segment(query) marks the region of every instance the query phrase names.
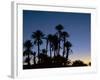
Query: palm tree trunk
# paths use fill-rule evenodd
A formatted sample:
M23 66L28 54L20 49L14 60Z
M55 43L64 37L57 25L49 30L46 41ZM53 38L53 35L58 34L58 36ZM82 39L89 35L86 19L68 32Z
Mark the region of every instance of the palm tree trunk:
M63 50L63 58L65 54L65 41L66 41L64 37L64 39Z
M60 53L60 39L59 37L59 41L58 52L58 56Z
M38 40L38 57L39 55L40 47L39 42Z
M29 52L28 54L28 66L30 66L30 61ZM27 50L29 51L29 49Z
M51 41L50 44L50 57L52 57L51 48Z
M58 42L58 56L60 53L60 39L61 35L60 37L61 33L59 31Z
M40 49L39 40L38 43L38 61L40 64L39 52L40 54Z
M68 61L69 52L69 48L67 48L66 60Z
M54 48L54 57L53 57L54 59L56 55L55 54L56 50ZM55 64L55 59L54 62Z
M54 58L55 56L55 48L54 50Z
M47 56L48 46L48 39L46 42L46 54Z
M36 64L36 60L35 62L36 57L34 55L34 65Z

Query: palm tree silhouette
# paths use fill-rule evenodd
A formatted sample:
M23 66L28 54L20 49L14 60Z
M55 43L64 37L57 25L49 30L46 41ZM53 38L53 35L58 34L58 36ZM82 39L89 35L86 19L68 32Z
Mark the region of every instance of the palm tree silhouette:
M34 44L38 46L38 56L40 52L40 46L43 42L42 39L44 35L42 31L38 30L35 32L33 32L32 37L34 40Z
M60 47L61 35L62 32L61 31L65 28L60 24L58 25L54 28L58 31L57 34L59 42L58 43L58 56L60 52Z
M47 37L49 44L50 56L51 58L52 56L52 47L53 35L49 34Z
M23 55L27 55L28 57L26 61L28 64L29 66L30 64L30 53L32 56L33 52L31 51L32 45L33 47L31 40L26 40L24 44L25 50L23 53Z
M62 35L63 43L63 58L65 54L65 46L64 45L66 41L66 37L70 37L69 36L68 32L63 31L61 35Z
M54 53L54 57L57 56L58 44L58 39L57 35L53 35L52 40L52 44Z
M68 62L69 51L72 46L72 45L68 40L67 43L66 41L64 45L66 49L66 59Z
M46 54L47 56L48 48L48 37L49 36L45 37L42 38L46 40L46 46L45 51L46 49Z

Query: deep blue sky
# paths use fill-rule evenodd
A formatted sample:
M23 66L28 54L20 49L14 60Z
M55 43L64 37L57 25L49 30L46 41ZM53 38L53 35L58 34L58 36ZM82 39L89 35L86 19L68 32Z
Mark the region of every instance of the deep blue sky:
M23 41L28 40L26 39L31 39L32 32L34 32L39 29L40 30L47 35L48 34L54 34L56 32L55 27L56 25L61 24L64 26L64 31L67 31L70 35L69 39L73 45L72 50L73 50L73 54L70 55L70 59L73 60L80 59L86 61L84 62L89 62L91 57L91 52L90 47L91 47L90 43L91 37L90 38L91 34L90 29L91 31L90 27L91 16L89 13L76 13L72 12L74 13L62 12L54 12L40 11L36 11L24 10L23 13ZM41 47L41 49L45 48L45 44L44 43ZM34 47L34 51L38 48Z

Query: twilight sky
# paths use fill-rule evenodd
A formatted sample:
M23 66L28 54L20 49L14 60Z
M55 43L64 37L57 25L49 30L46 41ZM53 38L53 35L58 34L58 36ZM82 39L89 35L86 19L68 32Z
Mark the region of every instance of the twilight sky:
M62 24L64 27L64 31L67 31L70 35L69 39L73 46L72 47L73 52L69 57L69 59L74 60L80 60L78 59L82 60L87 63L90 61L91 61L91 48L90 50L91 44L90 45L91 41L91 33L90 35L91 31L90 27L91 25L90 26L91 19L91 15L88 13L79 13L71 12L73 13L63 12L55 12L39 11L23 10L23 41L30 39L31 39L32 32L35 32L37 30L41 30L44 34L48 35L46 34L54 34L56 32L55 27L56 26L59 24ZM33 51L37 51L37 46L34 46L33 49ZM41 49L45 48L45 40L44 43L41 47Z

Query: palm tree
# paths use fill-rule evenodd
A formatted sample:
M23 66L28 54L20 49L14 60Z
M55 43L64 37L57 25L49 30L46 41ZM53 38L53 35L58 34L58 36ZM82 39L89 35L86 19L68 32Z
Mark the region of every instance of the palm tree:
M53 40L53 35L49 34L47 37L49 43L50 53L50 57L52 57L52 51L51 53L52 49L52 40L53 42L52 38Z
M72 46L72 45L68 40L67 43L66 41L64 45L65 47L67 52L66 53L66 59L68 62L69 51Z
M54 52L54 57L57 56L58 44L58 39L57 35L53 35L52 39L52 43Z
M47 56L48 46L48 37L49 36L45 37L42 38L46 40L46 46L45 51L46 49L46 54Z
M34 44L37 45L38 49L38 56L40 52L40 46L43 42L42 39L44 35L42 32L43 31L38 30L35 32L33 32L32 37L34 40Z
M66 41L66 37L70 37L69 36L68 32L64 32L66 31L62 32L61 36L62 34L63 44L63 58L65 54L65 46L64 45Z
M26 54L28 56L27 61L28 65L30 65L30 54L34 54L33 53L31 50L32 45L33 47L31 40L26 40L24 43L25 51L23 53L24 57Z
M60 24L56 26L55 29L59 32L57 33L59 42L58 43L58 56L60 52L60 47L61 35L61 31L64 29L62 25Z

